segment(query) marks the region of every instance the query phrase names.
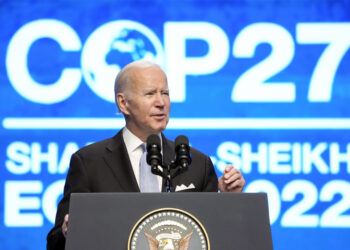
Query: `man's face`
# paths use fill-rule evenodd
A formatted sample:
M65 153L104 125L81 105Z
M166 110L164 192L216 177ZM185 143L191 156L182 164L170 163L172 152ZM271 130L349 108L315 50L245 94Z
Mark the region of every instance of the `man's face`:
M126 116L128 129L140 138L144 140L151 134L156 134L164 130L169 120L170 101L169 97L169 93L166 76L160 68L154 67L147 68L135 68L130 70L129 74L130 84L126 94L125 109L123 112Z

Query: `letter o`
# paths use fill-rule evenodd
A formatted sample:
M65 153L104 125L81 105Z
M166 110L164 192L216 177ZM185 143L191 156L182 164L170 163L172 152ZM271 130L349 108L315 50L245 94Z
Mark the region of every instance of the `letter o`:
M42 200L42 208L44 213L46 217L50 222L54 224L55 222L55 217L57 209L57 201L58 197L62 194L64 188L65 180L58 180L50 185L46 190L44 193Z

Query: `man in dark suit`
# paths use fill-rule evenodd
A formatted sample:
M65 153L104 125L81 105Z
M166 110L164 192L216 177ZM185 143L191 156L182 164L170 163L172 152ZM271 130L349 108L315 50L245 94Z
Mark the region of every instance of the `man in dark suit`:
M64 189L64 195L58 206L55 224L54 228L50 231L47 237L47 249L64 249L68 223L68 214L70 194L77 192L145 192L140 188L143 176L139 174L141 170L142 145L150 134L156 134L160 137L164 164L168 165L175 155L174 142L165 138L161 132L165 129L169 120L170 100L166 76L158 65L145 61L136 61L123 68L118 75L115 82L115 93L116 103L119 109L123 114L127 125L114 137L92 144L81 149L72 155L71 161ZM241 192L245 184L242 174L231 165L227 166L222 177L218 180L212 163L209 157L191 147L192 162L188 170L173 180L173 191L186 191L217 192L218 188L222 192ZM160 177L154 177L154 192L165 191L165 185Z

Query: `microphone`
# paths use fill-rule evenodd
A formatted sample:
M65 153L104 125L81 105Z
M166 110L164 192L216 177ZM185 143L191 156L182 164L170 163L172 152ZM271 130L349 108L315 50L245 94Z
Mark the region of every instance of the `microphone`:
M185 169L190 165L192 161L191 157L190 152L189 142L187 137L183 135L179 135L175 140L175 146L176 158L175 162L177 166L179 166L183 169Z
M153 173L157 172L158 168L158 165L162 165L162 160L160 139L158 135L152 134L147 139L147 156L146 160L148 164L152 167L152 173Z

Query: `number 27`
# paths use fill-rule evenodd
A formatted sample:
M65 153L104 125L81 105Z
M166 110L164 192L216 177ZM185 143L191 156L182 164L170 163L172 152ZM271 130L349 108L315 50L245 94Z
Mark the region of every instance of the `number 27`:
M242 74L238 79L234 86L231 97L233 102L294 102L296 95L295 85L294 82L265 82L270 78L285 69L291 62L294 56L295 47L293 39L288 31L279 25L271 23L257 23L248 26L241 31L237 36L233 45L233 56L237 58L251 58L254 56L256 47L262 43L267 43L271 45L271 52L269 56ZM296 26L296 41L300 44L328 44L319 59L312 74L308 92L308 100L311 102L329 102L331 99L334 76L341 61L350 46L350 23L298 23Z

